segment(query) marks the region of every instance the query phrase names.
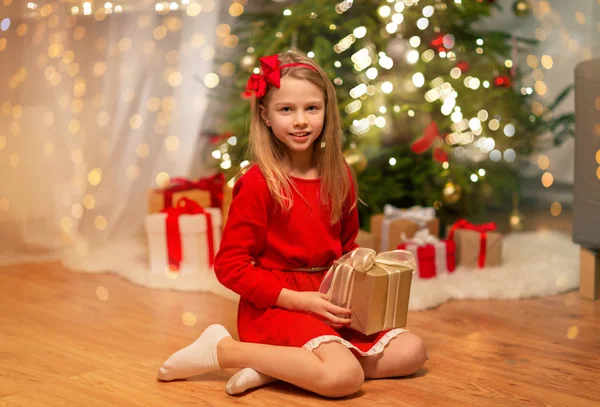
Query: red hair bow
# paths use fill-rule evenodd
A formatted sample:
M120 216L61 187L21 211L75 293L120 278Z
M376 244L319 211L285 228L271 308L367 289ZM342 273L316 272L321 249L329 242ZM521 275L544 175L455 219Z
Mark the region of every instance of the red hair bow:
M302 66L310 69L316 71L315 67L302 63L293 63L282 65L280 65L278 53L277 54L259 58L261 66L262 74L252 74L248 80L245 94L248 95L254 92L256 98L260 98L266 95L268 84L271 84L279 89L281 76L280 70L285 67L298 66Z
M254 91L257 98L259 98L265 95L267 90L267 84L270 83L278 88L280 87L280 72L278 54L260 58L260 62L262 71L262 75L256 74L252 74L249 79L247 84L246 91Z

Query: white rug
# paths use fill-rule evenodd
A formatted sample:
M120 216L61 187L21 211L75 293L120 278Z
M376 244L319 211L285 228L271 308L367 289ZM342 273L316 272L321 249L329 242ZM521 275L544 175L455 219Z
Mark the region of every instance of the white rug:
M409 310L420 310L434 307L453 299L511 299L547 296L573 290L579 286L579 246L573 243L570 236L556 232L529 232L525 233L515 233L505 236L503 250L503 265L482 269L470 269L458 266L454 273L427 280L413 279Z
M467 269L459 266L454 273L437 278L425 280L413 279L409 310L421 310L431 308L453 299L510 299L546 296L573 290L579 286L579 246L573 243L570 236L556 232L530 232L511 234L504 238L503 266L483 269ZM182 276L172 279L163 274L157 275L149 273L148 258L145 237L115 242L100 249L90 250L79 248L78 252L87 251L86 257L71 253L62 258L66 266L77 271L92 272L102 272L111 271L137 284L149 287L187 291L200 291L211 292L226 298L237 300L238 296L222 286L212 272L208 271L202 275Z

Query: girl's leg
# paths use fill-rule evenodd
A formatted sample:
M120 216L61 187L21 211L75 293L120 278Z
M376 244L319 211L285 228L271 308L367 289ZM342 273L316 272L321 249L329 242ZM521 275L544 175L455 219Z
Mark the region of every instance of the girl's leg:
M261 373L283 380L305 389L327 397L343 397L357 392L364 381L364 370L354 355L344 346L336 342L322 344L312 351L301 348L248 343L235 341L221 325L212 325L192 344L172 355L159 370L158 378L162 380L172 380L194 376L218 369L250 367Z
M364 381L364 373L362 367L350 350L337 342L324 343L312 351L301 348L268 345L240 342L236 341L231 338L224 338L218 345L217 349L219 363L222 368L232 368L249 367L266 375L288 382L305 389L327 397L342 397L350 395L358 391Z
M410 375L420 369L428 358L423 341L415 334L408 332L404 332L391 340L382 353L376 355L364 357L359 357L359 361L362 366L366 379L372 379L394 377Z

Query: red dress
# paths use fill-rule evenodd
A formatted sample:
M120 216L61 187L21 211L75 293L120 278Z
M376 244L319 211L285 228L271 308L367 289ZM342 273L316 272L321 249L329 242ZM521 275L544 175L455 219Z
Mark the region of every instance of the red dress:
M225 286L240 295L238 311L238 332L241 341L285 346L304 347L312 350L324 342L337 341L351 349L355 354L368 355L379 353L391 339L401 333L403 329L395 329L367 336L348 328L335 329L317 317L304 313L292 311L275 306L278 296L283 288L299 291L318 291L325 272L287 271L283 270L329 266L343 254L358 247L354 242L359 228L357 207L347 211L348 204L341 220L331 226L329 206L320 203L320 180L292 178L302 196L293 191L294 205L289 211L283 211L271 196L265 179L258 166L254 166L235 183L231 206L214 267L217 278Z

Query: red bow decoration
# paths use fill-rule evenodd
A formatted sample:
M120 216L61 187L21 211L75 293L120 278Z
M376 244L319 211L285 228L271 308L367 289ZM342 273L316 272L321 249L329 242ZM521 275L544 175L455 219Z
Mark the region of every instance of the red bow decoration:
M247 83L246 92L250 91L254 91L257 98L263 97L266 94L268 82L278 88L280 87L280 71L278 54L273 55L260 58L260 62L262 71L262 75L256 74L251 75Z
M496 226L495 222L491 222L479 225L475 225L469 222L465 219L461 219L454 224L451 229L448 235L448 240L454 240L454 234L457 229L461 229L472 230L480 233L480 251L478 260L478 264L480 268L484 268L485 264L487 245L487 232L491 232L496 230Z
M417 154L421 154L428 150L436 140L443 140L438 128L436 122L432 121L426 128L424 131L424 135L415 141L411 146L412 151ZM448 161L448 157L446 152L440 147L436 146L433 153L433 158L437 161L441 163Z
M302 63L292 63L280 65L278 54L268 56L259 58L261 66L262 74L252 74L248 80L246 90L242 95L242 98L246 98L253 93L254 93L257 99L263 97L267 91L268 83L280 89L281 70L282 68L296 66L301 66L316 71L314 67L310 65Z
M173 178L170 185L163 190L164 200L164 208L168 208L172 207L172 199L173 193L183 191L194 189L206 190L210 193L211 199L211 207L221 208L223 201L223 192L225 181L224 174L220 173L213 176L205 178L202 178L196 181L192 181L186 178L180 177Z
M211 214L204 211L202 207L195 202L185 197L178 201L176 207L165 208L161 211L167 214L166 223L168 259L169 266L172 271L178 271L183 257L182 249L181 236L179 226L179 216L185 214L203 214L206 218L209 261L211 267L214 263L214 257L215 253Z
M225 133L217 135L212 136L210 139L210 143L212 144L216 144L228 139L233 136L233 133L231 132L225 132Z

